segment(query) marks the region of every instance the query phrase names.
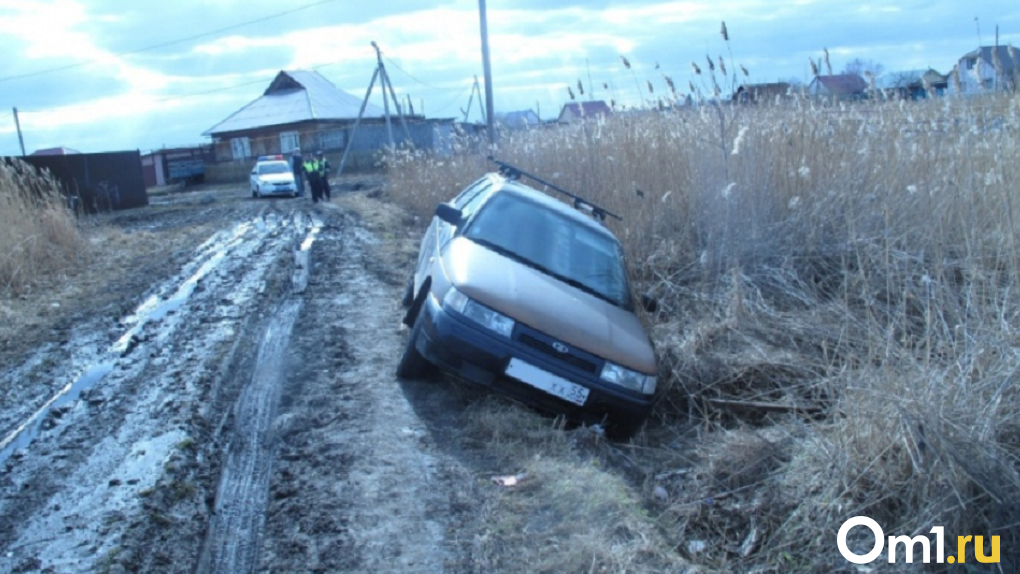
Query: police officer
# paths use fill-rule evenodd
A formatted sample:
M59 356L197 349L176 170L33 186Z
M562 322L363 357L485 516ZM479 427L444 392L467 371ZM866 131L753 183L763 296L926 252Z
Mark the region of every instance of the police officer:
M294 149L291 158L291 167L299 196L303 197L305 193L305 173L304 160L299 149Z
M320 175L320 200L324 197L326 201L331 200L331 189L329 184L330 168L329 161L325 157L323 151L320 150L316 152L316 160L318 164Z
M304 162L304 166L311 191L312 199L313 203L317 203L321 199L322 191L322 172L320 168L319 162L316 158L312 157Z

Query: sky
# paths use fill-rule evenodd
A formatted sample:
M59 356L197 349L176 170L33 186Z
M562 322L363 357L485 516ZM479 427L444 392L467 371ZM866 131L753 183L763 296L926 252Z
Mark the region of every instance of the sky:
M386 71L399 98L430 118L457 118L480 122L484 101L472 96L476 76L484 93L478 0L151 0L0 0L0 156L21 154L12 108L17 108L26 151L62 146L85 152L153 149L210 142L201 134L261 95L279 70L314 70L361 100L378 65L371 41L380 46ZM827 48L834 73L854 59L876 62L887 72L930 68L947 74L962 55L981 45L994 45L998 26L1000 43L1020 47L1020 3L1013 0L719 0L707 1L600 0L486 0L495 110L499 113L532 108L545 119L555 118L570 98L613 100L620 106L635 106L669 94L665 77L671 77L680 94L705 87L705 76L694 75L692 61L706 72L708 58L725 61L730 76L743 65L749 83L788 80L810 81L810 59L819 60ZM370 101L382 107L382 93L377 84ZM726 23L728 42L720 33Z

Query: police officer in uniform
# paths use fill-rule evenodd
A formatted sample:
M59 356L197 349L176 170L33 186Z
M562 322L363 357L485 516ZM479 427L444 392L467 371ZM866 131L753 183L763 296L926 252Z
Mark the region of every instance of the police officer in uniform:
M304 166L311 191L313 204L319 202L322 194L322 172L318 161L314 156L305 161Z
M330 166L328 161L325 157L323 151L320 150L316 152L316 158L320 175L320 199L327 201L331 200L331 189L329 184Z

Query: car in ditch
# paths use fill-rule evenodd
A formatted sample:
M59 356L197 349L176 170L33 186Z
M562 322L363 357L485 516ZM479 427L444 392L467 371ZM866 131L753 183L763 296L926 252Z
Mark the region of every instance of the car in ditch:
M298 197L301 193L293 174L292 166L283 155L272 155L270 156L259 156L256 163L251 172L250 181L251 192L254 199L268 196L285 196Z
M507 164L498 161L501 170L482 176L449 202L440 204L422 240L417 263L403 296L408 337L396 371L401 379L423 378L436 368L458 378L483 385L514 399L580 423L601 425L612 438L627 439L640 429L654 406L658 365L654 348L638 315L620 242L605 225L606 216L618 216ZM522 174L571 196L574 206L520 182Z

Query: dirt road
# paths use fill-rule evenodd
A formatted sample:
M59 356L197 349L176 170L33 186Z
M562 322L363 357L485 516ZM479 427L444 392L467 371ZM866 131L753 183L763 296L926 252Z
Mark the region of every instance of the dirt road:
M470 518L471 471L448 449L441 448L422 421L423 412L434 414L431 425L447 417L442 401L428 400L428 383L401 383L392 375L400 347L398 269L388 268L367 251L378 240L348 212L299 200L257 201L236 199L227 210L197 204L187 209L155 210L125 228L154 228L165 218L214 225L218 230L178 265L168 252L162 278L141 276L134 284L153 279L136 311L120 317L92 317L68 330L64 341L43 343L16 364L3 366L3 383L20 397L0 418L0 572L445 572L466 571L471 544L455 535Z

